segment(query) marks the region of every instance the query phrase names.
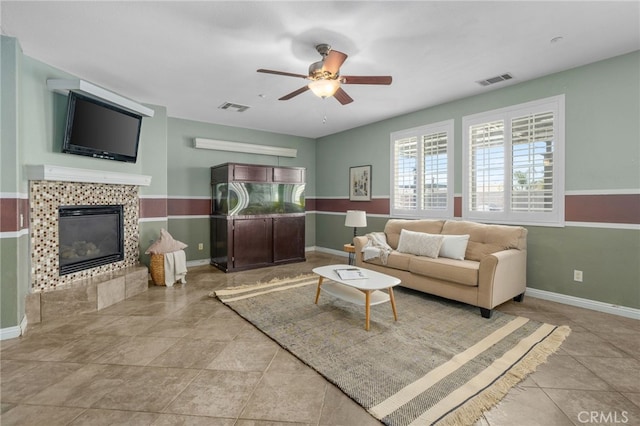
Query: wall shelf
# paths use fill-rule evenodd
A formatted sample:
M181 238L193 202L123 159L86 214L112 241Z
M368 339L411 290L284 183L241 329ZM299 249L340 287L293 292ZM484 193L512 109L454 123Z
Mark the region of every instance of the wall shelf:
M69 91L75 92L130 111L146 117L153 117L154 110L138 103L88 82L80 79L47 79L47 85L48 89L57 93L68 95Z

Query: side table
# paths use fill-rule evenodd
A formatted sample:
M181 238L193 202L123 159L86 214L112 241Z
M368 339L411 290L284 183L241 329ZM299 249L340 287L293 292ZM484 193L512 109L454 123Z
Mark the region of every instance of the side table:
M354 265L355 261L355 248L353 244L344 244L343 250L348 253L349 253L349 265Z

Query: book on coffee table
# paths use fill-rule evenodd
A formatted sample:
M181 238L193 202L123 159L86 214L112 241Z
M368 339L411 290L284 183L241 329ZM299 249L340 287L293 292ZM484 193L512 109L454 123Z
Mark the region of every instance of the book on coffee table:
M361 270L357 268L345 268L343 269L335 269L335 271L342 280L359 279L365 279L367 278Z

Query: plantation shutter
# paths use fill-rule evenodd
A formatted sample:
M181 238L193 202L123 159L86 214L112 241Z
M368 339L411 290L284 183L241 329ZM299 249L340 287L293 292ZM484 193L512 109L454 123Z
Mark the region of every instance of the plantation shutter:
M469 132L469 207L469 211L504 211L504 185L505 161L504 120L500 120L469 126Z
M417 210L418 191L417 184L417 179L418 141L417 137L411 137L394 141L394 161L393 168L394 174L393 178L394 186L394 208L398 210Z
M511 121L512 131L512 154L513 176L511 192L511 209L515 212L551 212L554 208L554 177L553 173L554 153L554 112L544 112L515 118Z
M446 132L440 132L428 135L422 137L423 153L423 189L422 208L433 210L446 210L448 207L447 201L448 187L448 155L447 151L448 139Z

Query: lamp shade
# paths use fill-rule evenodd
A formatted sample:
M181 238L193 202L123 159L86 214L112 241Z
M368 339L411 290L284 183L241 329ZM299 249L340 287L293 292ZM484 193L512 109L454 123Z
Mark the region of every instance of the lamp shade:
M339 80L323 79L319 80L315 80L308 84L309 89L317 96L323 98L333 96L340 86Z
M366 213L365 211L349 210L346 212L345 225L347 227L355 227L353 228L362 227L367 227Z

